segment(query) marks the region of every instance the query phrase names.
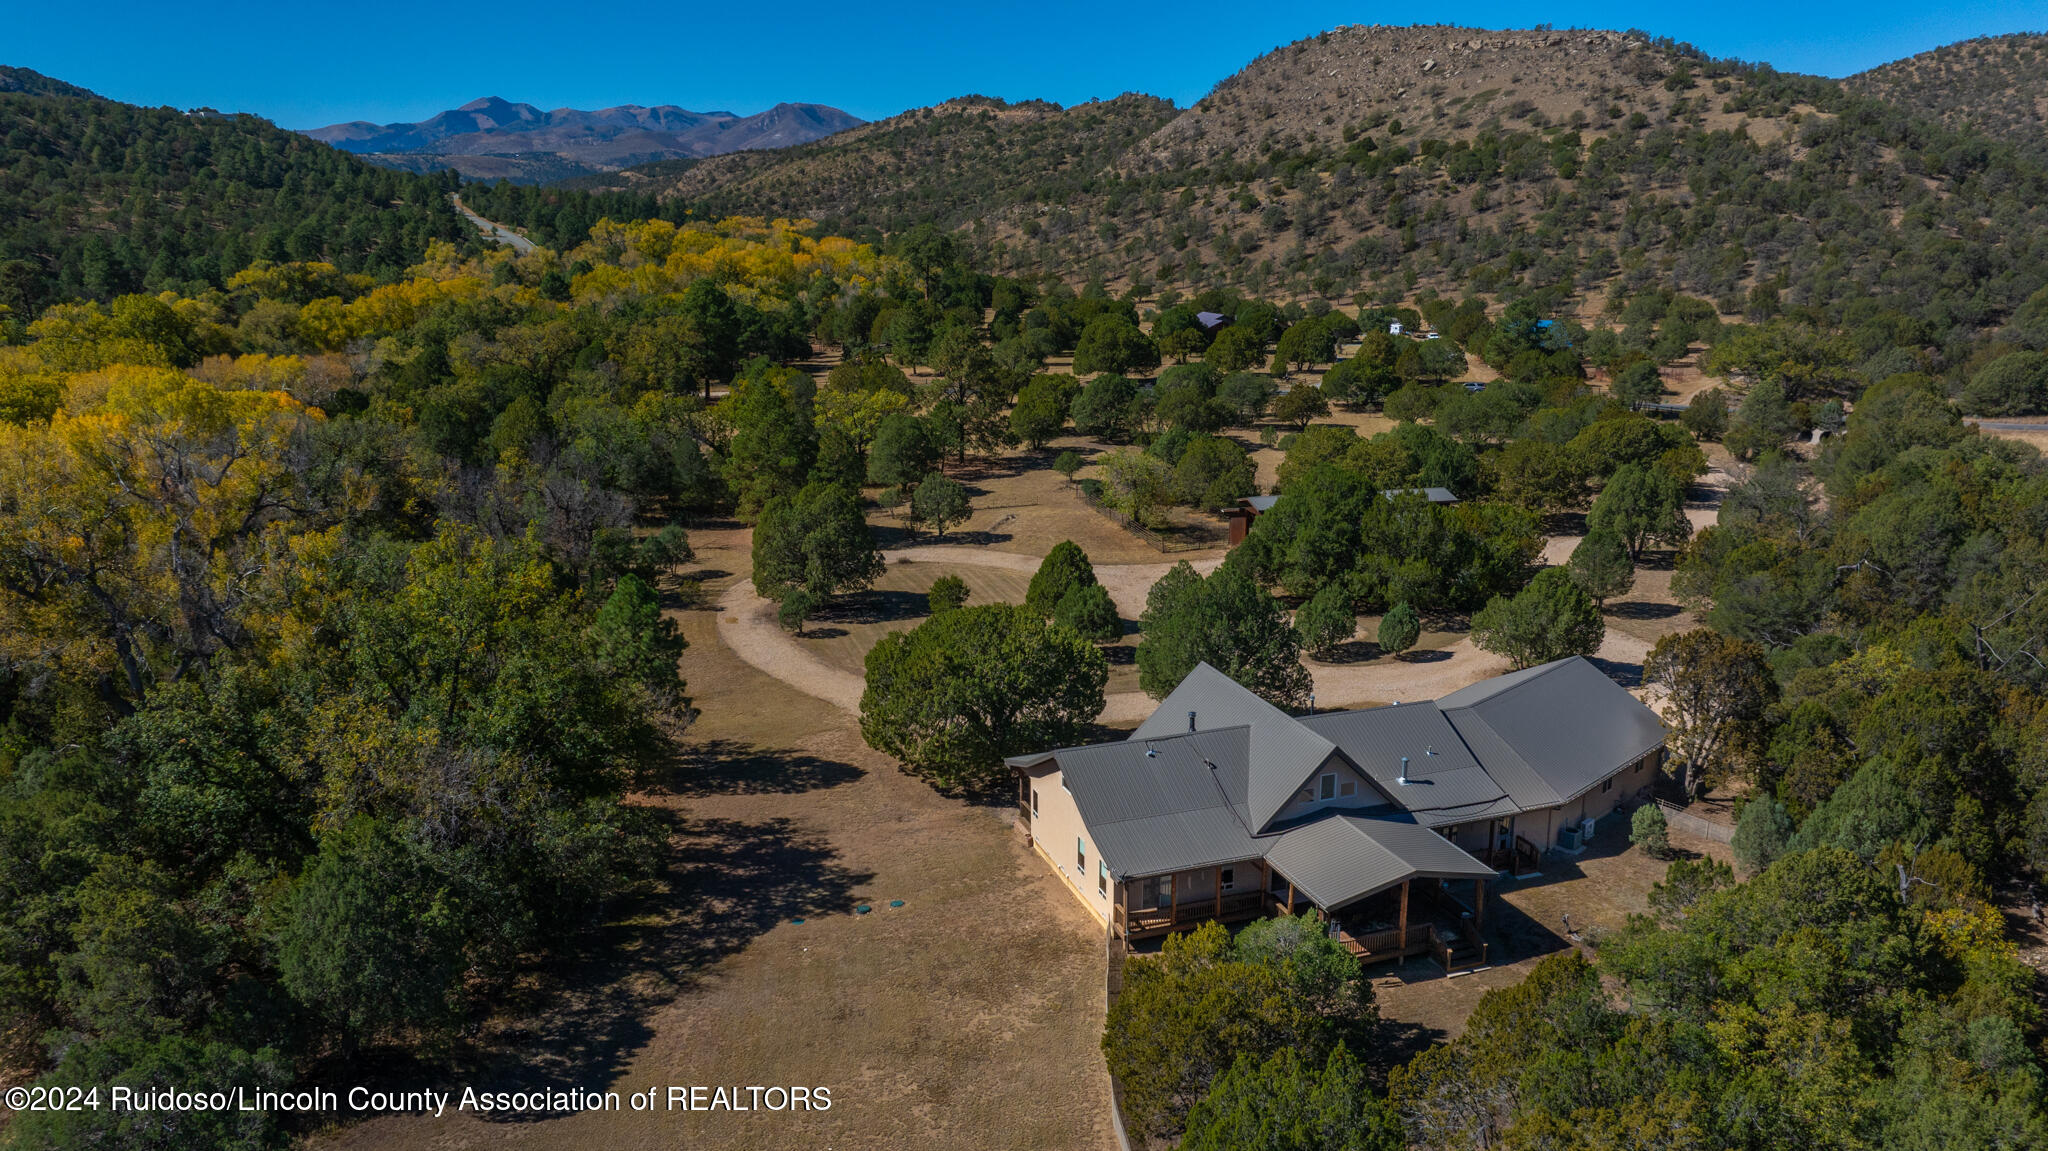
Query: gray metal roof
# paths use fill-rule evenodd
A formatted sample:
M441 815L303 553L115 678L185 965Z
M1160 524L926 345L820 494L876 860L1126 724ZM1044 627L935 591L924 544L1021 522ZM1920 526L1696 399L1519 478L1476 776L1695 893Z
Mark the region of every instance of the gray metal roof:
M1540 802L1522 804L1526 807L1550 806L1571 799L1663 743L1665 728L1655 713L1582 657L1574 656L1471 685L1435 702L1510 795L1519 791Z
M1119 877L1149 874L1260 855L1243 814L1244 783L1250 732L1244 724L1192 734L1185 733L1061 750L1057 755L1062 776L1101 855Z
M1459 503L1458 497L1447 488L1432 486L1424 487L1389 489L1383 491L1383 495L1390 499L1400 494L1422 494L1430 503L1437 504Z
M1237 502L1239 506L1248 507L1254 511L1262 513L1270 510L1278 502L1279 496L1275 495L1260 495L1240 498Z
M1331 910L1413 878L1491 878L1495 871L1429 829L1412 822L1339 815L1314 822L1289 831L1274 840L1266 855L1268 862L1319 906Z
M1199 664L1129 737L1130 741L1188 731L1190 711L1199 730L1240 725L1250 728L1247 752L1248 777L1244 794L1250 828L1262 832L1310 776L1316 772L1335 750L1333 744L1205 662Z
M1454 728L1434 706L1427 704L1388 706L1359 711L1327 713L1301 719L1297 722L1331 741L1399 805L1412 812L1425 824L1438 822L1425 813L1460 810L1493 803L1508 794L1487 773ZM1407 756L1407 785L1400 784L1403 756Z

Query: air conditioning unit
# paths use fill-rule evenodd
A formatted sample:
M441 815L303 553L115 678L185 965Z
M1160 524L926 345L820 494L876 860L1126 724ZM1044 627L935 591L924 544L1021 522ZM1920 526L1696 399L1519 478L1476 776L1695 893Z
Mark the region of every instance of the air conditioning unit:
M1596 818L1591 816L1583 818L1580 829L1580 837L1582 844L1589 843L1595 837L1596 823Z
M1581 833L1584 825L1579 826L1570 826L1560 829L1558 836L1558 850L1566 852L1579 852L1582 848L1582 840Z

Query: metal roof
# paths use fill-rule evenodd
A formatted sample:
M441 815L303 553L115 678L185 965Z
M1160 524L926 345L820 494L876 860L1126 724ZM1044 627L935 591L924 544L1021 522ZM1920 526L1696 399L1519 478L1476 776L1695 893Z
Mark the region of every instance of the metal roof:
M1301 826L1275 839L1266 854L1268 862L1320 907L1330 910L1414 878L1491 878L1495 871L1432 831L1413 822L1339 815Z
M1190 712L1198 729L1240 725L1250 728L1247 755L1248 776L1244 795L1250 828L1261 832L1335 750L1332 743L1203 661L1165 698L1151 716L1131 734L1129 741L1188 731Z
M1237 502L1239 506L1249 508L1254 511L1263 513L1270 510L1278 502L1279 496L1275 495L1260 495L1240 498Z
M1186 733L1061 750L1057 755L1059 767L1099 853L1120 878L1246 858L1259 855L1242 811L1249 728L1239 725L1190 735Z
M1490 805L1508 794L1492 779L1441 712L1427 703L1416 705L1395 705L1359 711L1324 713L1297 721L1331 741L1389 797L1427 823L1435 823L1423 813ZM1406 768L1407 785L1401 785L1404 755L1408 760Z
M1520 791L1537 801L1522 806L1548 806L1568 801L1663 743L1665 728L1655 713L1584 658L1575 656L1471 685L1435 702L1509 794Z
M1432 504L1458 503L1458 498L1449 489L1435 486L1423 487L1389 489L1383 490L1383 495L1390 499L1403 494L1421 494Z

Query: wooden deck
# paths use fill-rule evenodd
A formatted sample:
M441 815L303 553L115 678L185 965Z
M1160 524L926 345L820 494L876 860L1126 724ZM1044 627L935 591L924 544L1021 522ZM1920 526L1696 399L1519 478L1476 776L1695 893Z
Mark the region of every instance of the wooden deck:
M1364 963L1375 963L1425 955L1435 958L1447 973L1485 966L1489 947L1484 940L1466 938L1462 932L1439 928L1435 923L1420 923L1409 926L1404 944L1401 931L1394 929L1356 934L1341 929L1337 940Z
M1228 923L1242 922L1284 912L1284 902L1255 891L1225 895L1220 902L1212 897L1193 898L1179 904L1177 908L1156 908L1120 910L1123 920L1123 937L1129 940L1149 939L1192 928L1209 921Z

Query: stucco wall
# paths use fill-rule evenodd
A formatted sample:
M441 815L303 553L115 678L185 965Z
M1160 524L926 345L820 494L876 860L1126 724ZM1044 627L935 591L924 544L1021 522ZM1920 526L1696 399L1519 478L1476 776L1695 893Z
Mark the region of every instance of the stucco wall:
M1030 819L1033 847L1053 868L1085 906L1106 924L1111 913L1111 895L1101 894L1098 876L1101 859L1096 845L1090 840L1073 798L1063 785L1062 774L1057 768L1048 766L1031 773L1031 785L1036 793L1036 812ZM1076 839L1086 847L1085 874L1076 867ZM1112 881L1108 889L1113 895L1115 887Z

